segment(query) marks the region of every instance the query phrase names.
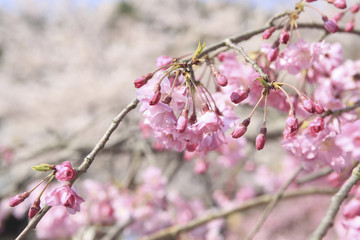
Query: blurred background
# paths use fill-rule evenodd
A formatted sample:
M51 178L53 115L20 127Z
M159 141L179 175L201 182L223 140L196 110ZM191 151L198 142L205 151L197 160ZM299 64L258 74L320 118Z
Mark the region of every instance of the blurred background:
M275 0L264 1L258 0L239 1L185 0L168 1L164 0L130 0L126 1L102 0L0 0L0 199L4 199L17 193L34 180L43 175L31 171L31 166L40 163L58 163L69 159L76 167L91 150L107 128L111 121L135 96L133 81L139 76L151 71L155 68L155 58L161 55L176 57L193 52L199 40L204 41L210 45L230 36L262 26L275 13L293 8L297 1ZM168 178L174 178L173 187L186 189L187 184L196 182L193 189L185 193L189 195L206 192L208 183L198 176L193 176L191 164L184 166L178 154L170 153L154 155L151 151L151 144L143 140L137 125L140 115L135 109L115 133L104 152L99 155L91 169L83 178L92 178L101 181L117 181L131 185L136 179L136 172L130 172L134 149L140 148L147 152L145 162L161 166ZM26 219L16 219L12 218L3 218L3 237L11 237L24 227ZM282 154L281 148L273 148L269 145L261 155L252 153L251 157L271 159L267 153ZM258 49L262 41L259 35L243 45L248 49ZM350 38L344 42L345 46L354 46L356 39ZM276 125L280 131L284 127L283 119ZM355 57L353 51L347 53L347 57ZM321 20L316 14L315 19ZM329 41L337 40L331 37Z

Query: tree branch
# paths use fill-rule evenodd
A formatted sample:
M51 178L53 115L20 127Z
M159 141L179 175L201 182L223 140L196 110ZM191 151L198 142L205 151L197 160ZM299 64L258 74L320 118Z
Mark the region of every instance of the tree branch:
M260 229L273 209L284 193L285 191L298 175L303 169L302 165L300 165L296 170L290 177L282 186L278 192L273 196L270 202L261 216L258 221L256 225L246 238L246 240L250 240L253 239L256 234Z
M351 175L348 179L342 186L339 190L331 199L331 201L327 211L321 222L313 233L310 238L312 240L321 240L326 234L329 228L332 227L335 218L337 213L338 212L341 205L346 198L351 189L360 179L360 162L353 170Z
M262 195L262 196L251 199L245 202L238 206L234 207L230 209L220 210L218 212L210 214L206 216L195 219L181 226L177 225L167 228L166 228L148 236L144 236L141 240L163 240L171 238L176 236L181 233L188 231L205 224L215 219L228 217L230 215L238 212L243 211L262 205L269 203L273 199L273 195ZM294 190L283 194L282 198L293 198L303 196L318 194L328 195L329 194L333 194L337 191L335 189L327 188L307 188L305 189Z
M140 100L134 99L131 103L126 106L126 108L121 111L113 120L111 124L106 132L90 153L89 153L80 166L76 171L76 175L70 184L72 184L84 173L85 173L92 163L99 152L104 148L110 137L115 130L119 125L122 120L131 110L135 109ZM19 240L23 239L30 230L35 228L38 223L46 213L50 210L51 206L45 205L39 212L39 213L30 220L25 228L18 236L15 240Z

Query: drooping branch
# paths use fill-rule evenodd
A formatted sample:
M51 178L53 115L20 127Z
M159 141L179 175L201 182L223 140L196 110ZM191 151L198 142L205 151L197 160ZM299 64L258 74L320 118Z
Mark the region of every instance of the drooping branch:
M338 191L331 199L331 201L327 211L325 215L316 229L313 233L310 238L312 240L321 240L326 234L329 228L332 227L334 220L341 205L346 198L351 189L360 179L360 162L353 170L351 175Z
M141 238L141 240L163 240L172 238L177 236L178 234L189 231L195 228L203 225L207 223L216 219L222 218L226 218L232 214L247 210L262 205L267 204L273 199L273 195L264 195L246 201L238 206L234 207L230 209L220 210L218 212L210 214L206 216L195 219L183 225L176 225L159 231L153 234ZM282 199L294 198L304 196L320 194L325 195L333 194L337 191L335 189L327 188L307 188L305 189L293 190L283 194Z
M79 168L76 171L76 175L71 182L72 185L80 176L86 172L94 160L97 155L105 146L113 132L115 131L123 119L131 110L135 109L139 102L139 100L135 99L129 104L113 119L111 124L103 136L92 150L83 161ZM20 240L24 238L28 232L36 227L36 226L46 213L50 210L50 206L45 205L39 212L39 213L30 220L25 228L18 236L15 240Z
M104 135L97 144L94 148L84 160L83 162L77 170L77 174L70 184L73 184L76 180L76 179L86 172L92 163L99 152L104 148L110 137L114 131L118 126L122 120L127 114L129 112L136 107L139 102L136 98L115 118L110 126ZM210 46L206 47L199 57L200 57L226 46L226 41L230 40L234 44L240 43L240 42L248 40L253 37L264 32L267 28L273 24L273 21L270 21L267 26L243 33L217 43ZM36 226L41 219L51 207L46 206L30 221L26 227L18 237L17 240L23 239L30 230L36 227ZM324 28L323 24L317 23L299 23L297 27L302 28L316 29L323 30ZM360 35L360 31L352 31L351 34ZM345 32L344 28L340 27L338 32ZM278 14L277 16L284 16L288 13ZM279 29L283 27L281 24L277 28ZM184 61L188 61L191 59L184 59ZM351 108L355 109L354 106L351 106ZM278 18L274 17L273 19L275 20Z
M273 196L270 202L257 222L256 225L246 238L246 240L250 240L254 238L257 232L258 232L277 203L283 195L286 190L303 169L302 165L300 165L296 170L290 177L281 187L277 193Z

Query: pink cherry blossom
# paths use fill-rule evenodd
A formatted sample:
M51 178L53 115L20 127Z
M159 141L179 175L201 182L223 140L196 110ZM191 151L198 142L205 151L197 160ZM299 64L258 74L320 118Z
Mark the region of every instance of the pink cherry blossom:
M71 164L69 161L66 161L59 165L56 165L55 168L56 170L55 177L58 181L63 182L70 181L75 177L76 173Z
M296 43L293 43L288 46L279 57L276 62L276 69L281 70L283 69L288 71L289 73L294 75L299 73L301 70L310 68L315 61L318 61L319 57L324 50L325 46L319 43L306 43L303 39L299 39Z
M67 185L63 185L63 186L55 188L52 192L48 193L45 199L46 203L50 206L54 206L61 205L65 206L70 214L75 214L75 213L80 211L80 204L85 201L85 200L80 197L74 190Z
M320 131L324 130L325 124L324 119L321 117L317 117L315 120L311 121L309 125L308 126L308 134L313 135L311 136L316 136Z
M159 56L156 60L156 65L158 68L171 64L173 60L174 59L168 56L162 55L163 56Z
M223 125L223 123L220 117L214 112L209 110L202 114L198 119L198 121L196 125L196 129L201 133L206 133L215 132L219 130Z

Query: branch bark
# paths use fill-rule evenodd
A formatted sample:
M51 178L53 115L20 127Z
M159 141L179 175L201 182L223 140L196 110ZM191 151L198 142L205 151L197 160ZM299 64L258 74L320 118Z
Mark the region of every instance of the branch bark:
M310 237L310 240L321 240L326 234L329 228L332 227L334 220L341 205L346 198L351 189L360 179L360 162L353 170L351 175L348 179L342 186L339 190L331 199L331 201L327 211L325 215L316 229Z
M79 168L76 171L76 175L71 182L72 185L81 175L85 173L92 163L99 152L104 148L110 137L115 130L119 125L123 119L131 110L135 109L140 100L134 99L131 103L126 106L113 120L111 124L103 136L92 150L83 161ZM39 212L39 213L30 220L27 225L24 229L18 236L16 239L17 240L25 239L24 238L30 230L35 228L38 223L49 210L50 210L51 206L45 205Z
M139 240L161 240L170 239L176 237L178 234L189 231L195 228L205 224L215 219L228 217L230 215L238 212L243 211L262 205L269 203L273 199L273 195L264 195L250 200L246 201L240 205L230 209L220 210L218 212L210 214L206 216L195 219L181 226L177 225L161 230L155 233L148 236L145 236ZM326 195L333 194L337 191L334 189L326 188L305 188L307 189L302 189L290 191L286 193L281 197L284 199L319 194Z

